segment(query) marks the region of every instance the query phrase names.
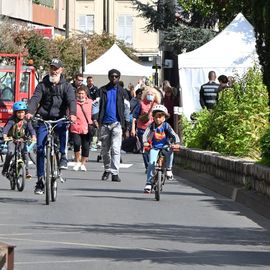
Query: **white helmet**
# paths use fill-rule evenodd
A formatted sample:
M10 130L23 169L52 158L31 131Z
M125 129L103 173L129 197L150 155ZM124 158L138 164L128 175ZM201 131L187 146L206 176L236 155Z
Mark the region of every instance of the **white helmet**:
M156 105L153 107L152 114L154 116L156 112L162 112L167 116L165 117L169 117L170 116L167 109L164 105L159 104L157 105Z

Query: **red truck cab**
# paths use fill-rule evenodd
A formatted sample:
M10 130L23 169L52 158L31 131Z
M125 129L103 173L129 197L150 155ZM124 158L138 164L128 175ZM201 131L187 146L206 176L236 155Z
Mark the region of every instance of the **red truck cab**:
M14 102L21 101L27 101L32 95L34 91L36 83L35 74L35 68L32 66L24 65L22 56L19 54L6 54L0 53L0 127L3 127L7 121L8 118L12 115L13 111L12 109Z

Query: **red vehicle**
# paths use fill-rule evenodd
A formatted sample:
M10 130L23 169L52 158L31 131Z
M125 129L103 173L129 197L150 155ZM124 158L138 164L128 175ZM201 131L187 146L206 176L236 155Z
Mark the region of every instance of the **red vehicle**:
M33 66L23 65L23 57L19 54L10 54L0 53L0 127L4 126L7 120L13 113L12 108L14 102L21 101L27 101L32 95L34 91L36 83L35 74L35 69Z

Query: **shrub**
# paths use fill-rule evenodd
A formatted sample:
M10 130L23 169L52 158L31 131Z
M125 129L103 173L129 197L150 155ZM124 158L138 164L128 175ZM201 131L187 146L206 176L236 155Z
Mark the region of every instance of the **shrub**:
M252 68L241 78L237 79L232 88L225 89L220 93L218 103L214 110L207 113L203 110L197 114L197 123L191 128L187 124L184 131L185 141L187 146L192 147L196 146L202 149L206 149L219 152L223 154L239 156L247 156L253 158L260 158L260 139L264 133L267 127L269 114L268 99L268 95L266 87L262 81L262 75L258 68Z

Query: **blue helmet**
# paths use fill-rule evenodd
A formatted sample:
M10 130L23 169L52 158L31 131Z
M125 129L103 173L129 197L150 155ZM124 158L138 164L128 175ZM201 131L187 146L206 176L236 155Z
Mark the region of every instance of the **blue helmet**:
M22 101L17 101L19 102L15 102L13 106L13 112L15 112L21 110L27 110L28 108L26 103Z

